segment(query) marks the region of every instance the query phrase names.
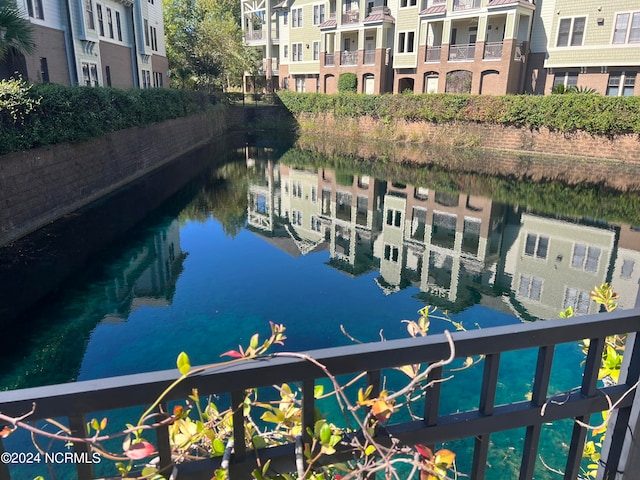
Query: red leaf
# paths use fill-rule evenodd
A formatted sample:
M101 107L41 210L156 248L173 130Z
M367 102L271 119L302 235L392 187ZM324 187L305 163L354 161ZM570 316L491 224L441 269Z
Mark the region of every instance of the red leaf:
M429 460L432 458L433 454L431 450L427 447L421 444L416 444L415 447L416 451L423 457Z
M0 433L0 438L5 438L9 436L13 431L9 426L5 426Z
M231 350L219 355L222 356L229 356L235 358L243 358L243 355L239 352L235 350Z
M151 443L144 441L132 444L124 453L127 457L133 460L137 460L142 459L149 456L155 452L155 448Z

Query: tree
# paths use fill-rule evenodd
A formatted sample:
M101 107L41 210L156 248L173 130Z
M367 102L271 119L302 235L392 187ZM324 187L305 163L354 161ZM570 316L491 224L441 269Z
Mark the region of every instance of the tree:
M226 89L240 84L243 72L249 68L253 59L250 49L243 45L240 23L239 3L228 0L165 0L164 8L165 18L165 33L167 41L167 54L175 86L183 88L202 88L210 91Z
M35 46L32 36L32 30L30 22L22 16L13 0L0 0L0 61L6 59L10 54L15 53L27 54L32 52Z

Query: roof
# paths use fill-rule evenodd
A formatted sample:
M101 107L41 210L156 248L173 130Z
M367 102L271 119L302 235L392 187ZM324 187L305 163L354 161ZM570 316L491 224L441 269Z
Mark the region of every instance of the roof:
M494 6L498 6L514 4L519 4L530 5L533 3L527 0L490 0L489 4L487 5L490 7Z
M335 19L329 19L331 20L327 20L319 25L319 28L323 28L336 27L337 25L337 20Z
M419 15L425 15L436 14L445 13L446 11L446 6L445 4L441 4L439 5L435 5L428 8L422 11L421 11Z
M386 22L395 23L395 18L389 14L385 13L374 13L376 14L371 14L369 15L364 19L363 23L368 22Z

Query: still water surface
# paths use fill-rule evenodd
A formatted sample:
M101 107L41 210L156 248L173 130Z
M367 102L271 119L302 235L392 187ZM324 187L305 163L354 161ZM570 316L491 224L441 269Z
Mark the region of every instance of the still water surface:
M593 286L609 280L621 295L621 307L633 307L639 299L640 239L637 216L638 194L546 183L538 186L512 179L498 180L446 172L394 166L387 175L356 159L338 161L294 149L283 153L276 150L246 147L233 150L224 166L213 162L179 192L109 247L93 253L83 269L73 275L11 323L31 328L15 328L12 345L5 349L0 388L9 389L173 368L179 351L188 352L194 365L216 361L221 353L247 342L254 332L267 333L269 320L287 326L287 349L302 350L350 344L340 326L362 342L407 336L403 319L416 319L419 308L434 304L469 329L551 318L570 306L579 314L596 313L598 307L589 301L588 292ZM535 356L520 354L503 359L497 403L525 399L530 390ZM444 398L457 398L458 403L442 404L442 414L477 405L477 372L457 373L459 383L444 386ZM583 358L577 345L565 345L557 356L563 361L554 368L552 391L564 391L580 383L571 374ZM497 468L516 468L519 431L491 438L503 448L503 458L493 458ZM553 461L554 452L565 450L569 439L567 428L544 431L543 450ZM549 213L548 206L562 196L583 207ZM27 241L11 250L37 256L38 247ZM17 267L4 270L0 286L7 290L12 280L5 272L21 275ZM447 321L433 320L431 333L453 328ZM463 178L470 189L463 191L444 178ZM11 311L6 297L4 310ZM10 250L4 249L5 264ZM454 449L466 448L463 441ZM90 208L83 215L95 215Z

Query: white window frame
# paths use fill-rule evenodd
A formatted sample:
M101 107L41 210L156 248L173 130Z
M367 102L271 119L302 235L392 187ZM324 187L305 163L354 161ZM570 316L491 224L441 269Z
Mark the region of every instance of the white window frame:
M581 289L569 287L565 287L563 303L563 311L570 307L571 307L575 314L587 314L589 311L591 300L589 292Z
M555 46L558 48L564 48L580 46L584 45L584 40L586 36L586 32L588 19L588 16L584 15L585 16L566 17L559 19L558 25L558 29L556 33L556 39ZM562 22L567 20L571 21L570 22L566 45L559 45L560 35L560 31ZM582 34L580 43L574 43L575 29L575 24L577 19L584 19Z
M85 10L86 25L88 30L95 31L95 20L94 11L93 0L85 0Z
M291 10L292 16L292 23L291 28L302 28L303 26L303 22L302 7L298 8L295 8Z
M625 96L625 87L633 87L631 91L631 95L626 96L633 96L634 94L637 76L637 71L629 72L624 71L620 72L610 72L607 82L606 96ZM617 87L618 89L617 95L610 95L608 90L612 87ZM614 85L612 81L616 76L618 79L618 84Z
M528 274L522 273L524 274L520 274L518 290L518 296L521 298L527 298L532 301L540 302L544 288L544 279ZM533 289L534 282L539 282L539 291L535 292ZM529 282L524 285L525 278ZM522 292L524 287L526 287L526 292ZM533 296L531 295L537 292L537 295Z
M600 264L603 252L602 248L591 245L579 243L575 243L572 248L571 261L571 268L595 274L599 271ZM579 246L584 248L584 256L581 262L577 262L576 254L576 250ZM593 259L593 255L590 255L593 250L594 254L596 250L598 251L597 256L595 259L595 268L593 268L589 265L589 261Z
M577 86L578 82L579 74L578 72L573 72L564 71L555 73L554 74L553 86L561 84L566 88L573 86ZM574 85L573 83L569 84L569 79L575 77L576 81ZM561 78L564 80L561 82L556 82L557 78Z
M289 49L288 45L284 45L283 48L283 58L288 58L288 53Z
M525 239L523 252L525 256L541 260L547 260L549 255L550 238L548 236L535 233L527 232ZM533 252L527 252L528 241L529 237L534 237L533 248ZM546 240L546 250L543 252L544 256L541 255L540 248L541 239Z
M295 91L304 93L306 90L306 78L303 76L297 76L295 79Z
M398 32L398 49L397 53L415 53L416 44L415 39L416 35L415 34L416 32L412 30ZM411 47L411 50L408 48Z
M633 11L629 12L620 12L616 14L613 24L611 44L613 45L617 45L636 44L640 43L640 34L638 34L638 39L636 40L630 41L634 20L638 21L638 27L635 28L640 29L640 11ZM624 31L624 37L623 41L616 41L616 29L618 22L618 18L622 15L628 15L627 22Z
M313 25L319 25L325 22L325 14L326 8L324 3L320 4L317 4L313 6Z
M319 61L320 45L320 41L313 41L313 57L312 57L314 61Z
M302 42L297 42L299 43L292 43L291 48L292 55L291 56L291 62L301 62L302 60Z

